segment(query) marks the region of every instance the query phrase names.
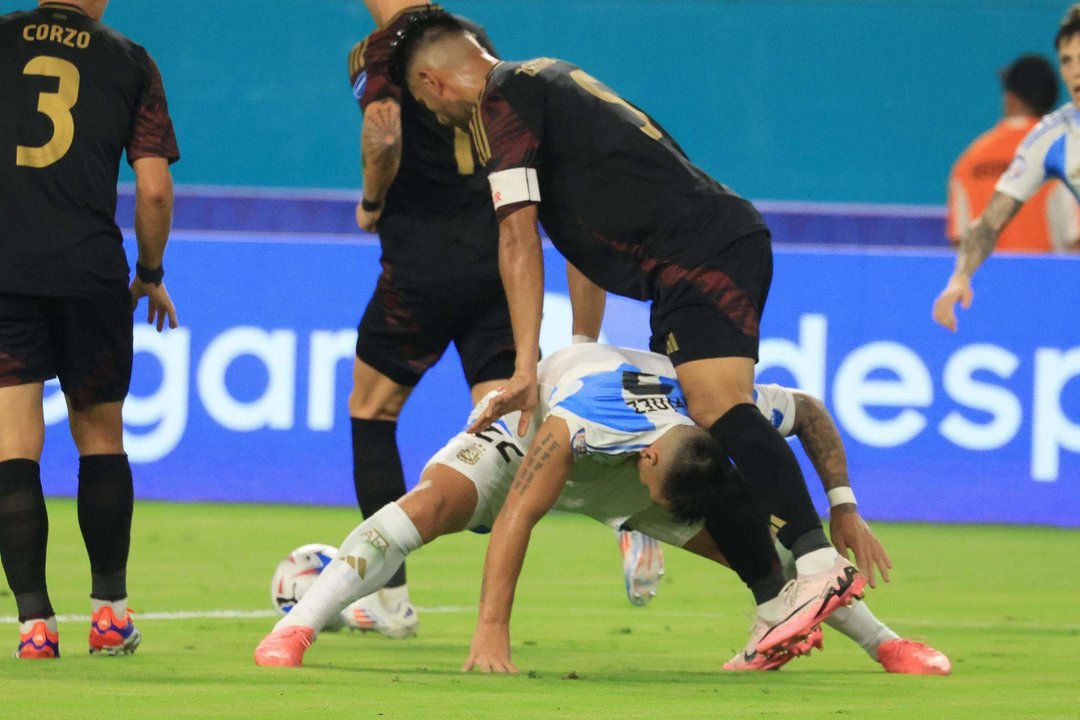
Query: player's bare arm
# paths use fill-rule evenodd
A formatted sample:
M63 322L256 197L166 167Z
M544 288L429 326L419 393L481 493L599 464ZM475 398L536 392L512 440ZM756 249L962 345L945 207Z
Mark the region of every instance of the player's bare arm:
M363 197L357 208L357 224L364 230L374 232L381 215L386 195L399 169L402 151L401 109L397 101L391 97L369 104L364 113L361 135L363 185Z
M573 316L572 333L576 337L586 337L598 340L604 314L606 302L606 292L586 277L571 263L567 262L567 276Z
M836 425L823 402L818 398L793 390L796 407L793 430L814 466L826 493L837 488L850 488L846 454ZM830 533L833 544L839 553L846 556L849 550L854 553L856 564L867 576L871 587L877 587L875 569L880 571L883 579L888 582L892 563L881 543L859 513L855 502L835 504L830 511Z
M568 426L564 420L550 416L538 430L535 441L519 467L506 500L493 526L485 559L478 621L467 660L462 667L463 671L477 669L483 672L518 672L511 659L509 626L515 588L520 574L533 526L553 507L572 469L573 457L570 447Z
M173 207L173 185L168 160L160 157L137 158L133 163L136 179L135 229L138 249L136 275L131 285L133 311L142 297L148 297L148 324L155 324L158 331L162 331L167 318L170 328L178 327L177 312L162 280L147 283L140 275L146 275L145 271L157 272L162 268L164 253L171 227Z
M934 321L955 333L957 326L955 306L958 301L964 309L969 309L973 299L971 279L975 272L992 252L1002 230L1023 205L1021 201L1000 192L995 192L983 214L971 226L961 238L955 267L946 287L935 300L932 313Z
M491 424L500 417L516 410L521 410L521 418L517 431L519 436L523 436L528 428L538 397L536 367L539 360L539 338L544 289L544 272L541 242L538 231L538 211L536 205L526 205L505 217L499 224L499 259L500 273L507 297L515 342L516 356L514 374L503 390L491 400L486 409L467 430L474 433Z

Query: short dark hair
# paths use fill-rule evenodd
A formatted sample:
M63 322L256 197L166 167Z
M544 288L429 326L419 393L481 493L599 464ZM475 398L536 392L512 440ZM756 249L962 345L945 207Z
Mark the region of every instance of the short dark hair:
M715 514L715 510L729 494L731 482L742 482L736 470L718 442L707 433L692 435L678 450L678 454L670 461L668 473L663 485L663 496L670 503L672 515L682 522L691 523Z
M1032 109L1035 115L1041 116L1050 112L1057 103L1059 89L1056 74L1050 61L1041 55L1030 54L1022 56L1002 70L1000 74L1003 89L1012 93Z
M1073 5L1069 8L1059 24L1059 29L1055 37L1054 45L1056 49L1060 49L1062 42L1080 33L1080 2Z
M389 59L389 74L392 81L401 88L406 88L408 67L416 53L424 46L446 35L467 33L468 29L459 19L436 5L428 9L411 13L404 25L393 42Z

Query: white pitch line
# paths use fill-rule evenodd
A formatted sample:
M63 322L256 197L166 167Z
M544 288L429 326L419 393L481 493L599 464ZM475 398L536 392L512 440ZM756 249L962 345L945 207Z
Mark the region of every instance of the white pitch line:
M1063 624L1059 625L1038 623L912 619L900 619L894 618L889 621L901 627L926 628L954 628L984 630L1016 630L1070 632L1080 631L1080 624ZM163 620L228 619L259 619L279 617L278 613L272 610L249 610L224 609L220 610L134 613L138 621ZM731 617L732 613L683 611L648 610L640 615L641 619L654 618L694 618L719 619ZM428 608L418 607L417 612L421 614L475 614L476 606L437 606ZM89 622L90 615L60 615L56 618L61 622ZM575 613L587 615L611 615L609 610L579 610ZM0 624L18 624L17 616L0 616Z

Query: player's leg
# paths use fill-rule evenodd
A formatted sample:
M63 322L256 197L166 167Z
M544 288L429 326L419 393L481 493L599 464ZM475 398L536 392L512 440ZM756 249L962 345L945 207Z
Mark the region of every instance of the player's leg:
M442 535L465 529L478 509L477 486L466 477L444 465L428 465L419 485L398 501L389 503L365 520L342 541L337 555L293 608L255 650L256 664L267 666L300 666L305 652L321 629L348 605L382 588L410 552Z
M50 658L59 656L56 620L47 589L45 572L48 519L41 481L39 464L44 438L44 425L42 405L44 380L55 376L46 320L38 299L0 294L0 555L7 582L15 598L20 624L20 643L15 656L27 658Z
M439 311L424 291L413 289L396 280L393 268L387 263L359 325L349 405L353 456L353 477L357 500L364 518L371 517L388 503L405 495L406 487L396 436L398 417L412 390L427 370L436 363L449 342L449 336L430 315ZM400 628L393 624L368 628L370 618L359 618L354 628L375 630L394 637L414 635L418 618L408 598L404 562L372 603L378 602L380 616L410 615L410 628Z
M53 339L57 354L58 373L68 406L69 428L79 454L77 506L79 525L90 562L92 616L89 640L90 653L112 655L133 653L142 639L127 607L127 565L130 548L134 498L132 471L123 444L122 404L129 390L133 356L130 293L123 284L110 293L98 297L82 298L58 304L53 316Z

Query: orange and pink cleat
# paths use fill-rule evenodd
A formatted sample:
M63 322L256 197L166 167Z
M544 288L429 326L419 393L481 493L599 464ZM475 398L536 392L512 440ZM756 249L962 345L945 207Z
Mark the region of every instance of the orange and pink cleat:
M104 606L95 611L91 618L91 626L89 636L89 654L103 654L111 656L130 654L134 653L141 641L141 634L133 622L130 611L125 611L123 617L118 619L110 606Z
M946 655L931 647L916 641L904 639L894 639L881 643L877 650L877 660L888 673L927 675L947 675L951 673L951 663Z
M254 657L257 665L267 667L301 667L305 651L310 647L314 640L314 632L311 628L295 625L291 625L273 631L262 640L254 651Z
M20 634L20 642L13 656L20 659L55 659L60 657L58 633L49 630L45 620L40 620L33 623L28 632Z

